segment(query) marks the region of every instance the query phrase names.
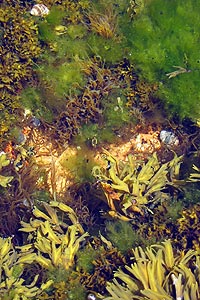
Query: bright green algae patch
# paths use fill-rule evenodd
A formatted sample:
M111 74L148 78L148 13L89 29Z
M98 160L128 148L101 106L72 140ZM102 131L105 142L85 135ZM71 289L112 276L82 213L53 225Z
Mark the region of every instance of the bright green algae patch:
M163 99L167 107L182 117L190 117L195 120L200 117L200 109L198 104L200 99L199 85L200 67L200 54L199 50L200 30L200 2L196 0L184 1L185 0L172 1L152 0L145 3L144 8L139 15L134 15L132 21L123 25L122 29L127 38L129 46L131 50L129 54L130 60L134 63L138 70L141 77L146 79L151 82L159 82L159 87L158 96ZM180 74L180 67L186 70ZM178 70L178 74L174 73ZM172 73L172 77L168 74Z

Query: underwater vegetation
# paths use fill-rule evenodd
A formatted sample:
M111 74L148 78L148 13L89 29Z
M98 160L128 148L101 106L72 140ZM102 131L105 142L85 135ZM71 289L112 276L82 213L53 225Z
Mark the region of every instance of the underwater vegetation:
M50 110L46 104L46 101L43 101L43 94L41 91L40 87L35 88L30 86L23 89L20 95L20 102L21 104L24 108L26 110L33 114L34 116L47 122L52 122L53 118L53 111Z
M34 16L29 13L34 4L42 1L2 0L0 6L0 139L1 143L0 172L0 298L4 300L46 300L142 299L147 300L199 300L199 218L200 214L199 197L199 127L195 124L199 117L197 88L199 71L198 45L199 18L197 14L199 4L190 0L185 4L182 0L163 2L159 0L44 0L44 5L48 7L49 14L42 16ZM114 150L118 152L116 157L123 155L124 146L137 136L148 139L152 132L157 138L160 147L157 153L137 151L133 143L127 151L133 153L121 159L115 158ZM161 131L176 138L179 144L177 148L163 142L159 135ZM167 113L167 109L176 114L173 118Z
M137 122L138 118L142 121L142 113L139 108L135 109L131 103L127 104L127 88L130 84L131 72L126 70L123 36L119 29L122 16L128 8L128 2L124 3L118 1L117 5L112 0L108 3L104 1L94 2L90 5L89 1L74 2L70 1L46 1L45 5L49 8L49 14L43 18L29 15L31 5L17 0L12 11L14 23L16 16L19 24L24 24L19 28L29 27L30 32L22 32L21 45L16 44L17 51L10 44L10 58L17 52L20 68L27 62L25 75L16 81L10 77L10 84L16 89L11 100L18 110L3 109L2 112L9 122L19 122L23 117L22 110L28 110L37 117L52 124L54 128L51 132L52 138L61 142L69 140L78 133L82 125L89 122L97 124L106 124L101 126L102 132L102 141L106 141L113 137L113 131L133 122ZM11 36L9 32L3 39L4 43L11 42ZM11 31L15 45L20 37L15 38L16 31ZM9 25L4 19L3 28L3 33ZM121 114L120 125L117 116L117 111ZM3 2L2 10L6 7L5 11L9 10ZM103 47L103 53L97 47ZM98 140L101 133L97 132ZM101 27L101 32L96 31ZM31 40L32 46L28 46ZM9 126L4 129L8 131ZM5 51L6 47L1 47ZM9 102L5 98L5 103ZM6 93L2 94L7 97Z
M94 55L99 56L108 63L113 65L123 60L124 58L129 59L130 53L130 46L126 35L123 31L124 22L127 24L131 18L131 12L137 6L142 6L142 1L120 1L122 0L112 1L114 0L108 1L102 0L100 1L93 1L90 9L86 13L86 25L88 26L89 32L87 39L90 49L90 55ZM133 7L131 7L133 2L134 2Z
M142 216L136 216L131 222L133 232L136 236L136 241L135 239L133 245L137 246L138 240L140 245L146 246L154 243L162 241L166 239L170 239L175 247L180 251L185 250L191 249L198 250L200 245L199 230L199 225L200 209L199 205L190 205L190 207L184 206L184 203L182 203L182 199L177 200L169 199L168 201L161 204L157 206L154 210L154 214L150 214ZM110 240L114 239L116 244L118 243L118 238L120 244L120 238L114 231L114 235L112 238L112 232L110 232ZM115 229L115 222L113 226ZM137 239L138 235L140 239Z
M32 196L36 187L36 183L38 179L39 173L38 168L33 162L31 157L28 152L29 149L24 147L20 145L14 147L14 143L8 143L4 150L7 152L2 152L0 159L1 169L0 206L0 216L1 220L0 229L0 235L4 237L13 236L13 242L18 244L19 240L21 240L20 234L18 234L18 230L20 226L20 221L21 219L25 220L29 219L33 202L33 198Z
M117 248L113 247L110 241L106 240L100 233L100 238L95 237L91 239L90 244L83 249L78 255L77 267L80 268L80 280L81 284L87 288L87 290L92 291L96 293L106 294L106 282L113 278L114 271L116 271L118 267L123 266L125 262L125 256L120 253ZM94 256L94 249L96 253L96 256ZM88 258L91 253L91 259Z
M195 165L192 166L192 167L194 171L197 171L195 173L191 173L188 179L190 181L195 182L199 182L200 180L200 168L199 168Z
M5 153L1 153L0 156L0 172L1 172L3 167L8 166L10 164L10 160L8 159L7 158ZM0 175L0 185L3 187L7 187L8 184L12 181L13 177L14 176L6 176Z
M153 245L144 249L141 247L137 247L132 250L131 258L133 262L130 266L125 264L124 269L120 269L114 274L114 278L112 282L108 283L107 290L110 296L104 297L102 298L106 300L127 299L146 299L153 300L170 299L199 300L199 265L200 261L198 251L190 250L185 253L176 253L173 248L170 240L166 240L160 244Z
M79 94L83 94L81 104L86 105L90 111L89 105L84 103L93 91L88 91L86 84L88 80L91 87L90 79L86 79L86 74L81 63L81 60L85 65L90 63L90 58L96 55L103 61L108 60L97 52L90 53L94 45L90 45L89 37L94 35L89 32L87 21L81 22L81 17L75 24L66 17L67 11L64 9L66 4L61 5L52 6L49 13L45 19L35 20L38 28L38 37L43 50L34 68L38 78L39 84L42 88L42 93L41 102L45 101L47 98L46 105L55 115L66 109L65 105L69 103L72 98L76 99ZM94 11L86 13L85 17L89 23L93 23L91 17L99 14L94 7L95 13ZM115 14L110 8L108 11L111 19L114 18ZM87 3L81 13L88 9L88 5ZM93 78L95 84L99 87L99 82L95 83L95 78ZM98 103L98 99L96 99L95 104L101 106ZM96 44L102 44L98 40ZM97 80L101 78L98 75ZM71 9L70 4L68 9ZM104 19L103 14L101 19ZM123 58L123 55L118 61ZM80 105L78 102L76 106ZM113 49L116 47L110 47Z
M9 130L10 125L16 122L15 114L20 107L19 92L22 88L25 80L31 80L33 72L32 68L34 59L38 57L40 53L40 47L37 35L37 27L31 18L25 18L26 10L19 6L5 5L5 3L1 3L0 10L0 25L2 36L1 34L0 53L1 57L0 64L1 75L0 84L1 108L0 118L1 130L0 134L2 135Z
M101 36L105 37L106 38L110 38L114 37L116 33L117 21L116 19L117 17L113 9L113 7L108 5L102 13L102 14L94 10L94 8L90 10L87 16L89 20L89 26L90 28Z
M35 249L36 253L32 253L35 260L37 262L47 269L51 267L56 267L61 266L67 270L72 266L74 262L74 258L79 248L79 244L83 241L88 234L84 232L82 226L78 223L77 218L73 210L68 206L62 203L53 201L49 204L45 203L44 206L48 213L48 215L43 212L35 207L33 210L33 214L37 219L32 220L28 223L22 221L21 224L23 227L18 230L29 233L30 233L29 241L34 231L36 238L34 238L35 242L33 244L32 250ZM64 222L60 222L56 212L56 208L68 214L71 221L72 225L68 226ZM80 232L81 236L77 237Z
M120 25L118 24L119 14L122 12L117 5L113 2L108 3L104 1L99 1L99 3L93 3L91 9L87 12L86 17L86 23L90 31L87 37L87 41L89 45L90 51L90 55L95 55L100 57L108 63L112 63L113 64L118 62L124 58L124 54L125 50L126 42L120 32L118 26Z
M130 51L129 59L136 67L141 78L147 80L152 83L157 83L159 87L158 92L155 94L160 97L168 110L178 115L182 118L188 117L197 122L200 115L198 104L199 100L199 89L198 85L199 71L199 50L198 46L199 42L199 18L198 11L200 7L199 1L187 0L187 4L182 0L172 2L170 1L165 2L158 0L152 1L145 1L142 9L132 17L132 21L125 22L121 26L122 33L126 36Z
M100 185L106 196L106 200L110 210L108 213L112 217L127 221L132 219L135 213L143 215L145 211L152 213L152 209L156 203L166 201L168 198L166 187L169 186L176 186L176 180L178 177L182 156L178 157L175 153L173 160L163 164L160 164L157 157L156 152L154 152L147 162L140 162L134 159L132 155L128 155L128 161L126 162L117 161L105 148L102 155L106 165L102 166L95 166L92 171L94 177L98 180Z
M72 149L64 151L60 157L59 161L59 165L68 173L69 173L71 178L73 179L72 181L79 184L83 183L90 182L94 179L91 173L92 169L95 164L94 154L91 149L90 149L83 145L81 145L81 148L79 145L78 150L75 146L70 148Z
M114 221L110 221L106 222L106 235L108 239L122 254L126 254L129 250L138 245L143 245L145 240L143 238L138 232L133 229L133 225L131 223L120 220L116 220Z
M66 97L66 102L64 111L57 116L53 124L56 130L54 138L58 140L70 140L75 136L74 142L77 146L81 146L81 143L91 144L89 146L95 146L101 142L104 141L104 142L116 137L116 132L121 129L126 125L132 125L138 122L137 116L133 116L132 112L129 113L128 106L128 100L127 96L130 85L129 73L131 74L132 70L127 70L126 62L124 61L112 68L110 68L101 60L96 57L87 61L79 60L83 72L87 75L88 81L80 95L74 95L72 94ZM118 113L120 113L121 119L117 118Z
M1 299L6 299L4 300L13 299L34 299L44 292L44 290L48 289L51 284L52 284L52 280L49 280L43 283L38 286L38 280L39 274L36 275L31 283L27 283L23 276L24 269L26 264L30 264L34 261L33 257L30 257L30 252L27 252L25 256L23 252L19 253L17 249L13 246L11 237L5 238L0 237L0 295ZM25 248L29 250L29 247Z
M33 210L33 216L28 223L21 221L21 226L20 231L23 232L25 243L21 246L13 247L12 242L12 238L0 239L1 263L0 261L1 275L1 292L2 299L21 299L20 297L24 297L23 299L45 299L49 294L53 295L54 299L67 299L66 297L85 299L85 288L81 286L79 277L73 268L75 263L75 256L79 249L80 243L89 235L84 232L82 227L78 222L77 217L72 209L64 204L53 201L49 204L43 203L47 213L35 207ZM32 271L30 278L25 275ZM24 233L28 233L29 235L27 240ZM35 272L35 277L32 276ZM80 289L77 290L78 285Z

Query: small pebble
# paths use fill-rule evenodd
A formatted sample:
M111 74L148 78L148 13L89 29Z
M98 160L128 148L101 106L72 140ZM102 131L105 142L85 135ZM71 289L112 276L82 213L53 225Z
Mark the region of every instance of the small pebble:
M160 133L160 140L164 143L171 146L177 146L179 143L179 139L177 137L172 131L162 130Z
M33 117L31 121L32 125L35 127L39 127L41 124L40 120L34 116Z
M27 138L26 137L22 132L20 132L18 138L17 137L17 142L20 144L24 144L25 143Z
M89 293L87 296L87 300L97 300L96 296L92 293Z

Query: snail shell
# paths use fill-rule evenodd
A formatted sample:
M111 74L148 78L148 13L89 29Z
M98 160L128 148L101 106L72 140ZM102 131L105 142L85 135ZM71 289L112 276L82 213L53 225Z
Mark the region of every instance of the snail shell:
M96 294L90 293L87 295L87 300L97 300L96 296L94 295Z
M165 130L162 130L160 133L160 138L162 142L168 145L173 146L177 146L179 144L179 140L173 132Z
M36 16L44 16L49 14L49 9L43 4L37 4L33 6L30 12L31 15Z

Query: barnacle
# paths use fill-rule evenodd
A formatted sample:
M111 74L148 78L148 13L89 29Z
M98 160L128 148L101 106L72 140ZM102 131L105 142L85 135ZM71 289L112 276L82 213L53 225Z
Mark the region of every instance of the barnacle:
M168 300L173 299L187 299L198 300L200 295L198 290L199 280L199 256L197 252L193 250L190 250L184 254L175 254L170 240L166 240L160 245L152 245L144 250L140 247L133 249L133 256L134 262L131 266L125 265L125 269L124 271L120 269L115 273L113 282L107 284L107 289L110 295L103 300L137 299L161 300L164 299ZM190 268L190 266L194 261L194 266Z
M18 230L29 233L30 238L34 232L36 237L33 246L34 249L37 254L35 260L45 268L56 267L61 266L67 270L70 267L74 264L74 259L77 251L78 251L80 243L88 236L88 233L84 233L82 226L78 222L78 220L75 214L71 208L63 203L52 201L50 205L46 204L45 205L48 215L39 209L35 207L33 213L37 219L30 220L30 223L21 222L22 228ZM66 223L60 221L58 217L54 208L61 209L59 210L67 213L72 223L69 227Z
M109 214L114 217L126 220L130 220L134 212L138 212L143 214L144 205L148 210L148 204L166 198L166 192L162 190L168 185L175 185L179 172L182 156L179 157L175 154L173 159L170 161L161 165L158 160L156 153L154 153L149 159L147 163L140 163L134 159L132 155L128 155L128 162L118 162L105 148L103 153L104 159L107 163L107 167L103 168L99 166L95 166L92 172L95 178L99 180L106 197L109 206L111 210Z

